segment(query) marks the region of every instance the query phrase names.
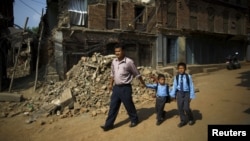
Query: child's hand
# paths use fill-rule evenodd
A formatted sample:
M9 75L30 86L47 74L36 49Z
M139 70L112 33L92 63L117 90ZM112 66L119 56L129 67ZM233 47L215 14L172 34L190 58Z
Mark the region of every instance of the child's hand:
M141 84L142 89L143 88L147 88L146 84Z
M155 75L151 75L150 78L153 79L154 82L158 82L157 77Z
M172 101L176 102L176 98L171 97L171 101Z

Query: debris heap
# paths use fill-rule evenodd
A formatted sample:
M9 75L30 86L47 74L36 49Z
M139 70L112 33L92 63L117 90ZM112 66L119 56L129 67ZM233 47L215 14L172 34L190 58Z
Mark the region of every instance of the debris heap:
M52 103L59 106L63 117L71 116L73 110L73 115L86 112L90 112L94 116L100 113L106 114L108 110L110 99L111 92L109 92L108 88L110 77L111 70L110 67L112 61L115 57L115 55L111 55L103 56L99 53L95 53L92 57L82 57L77 64L72 67L66 74L67 79L63 82L54 83L52 82L48 85L42 89L41 94L47 95L45 102L46 101ZM151 95L155 94L153 90L142 87L138 79L134 79L132 83L133 93L133 99L135 103L139 103L144 102L149 100L153 100ZM158 72L149 67L138 67L138 69L142 75L146 83L154 83L150 76L152 75L156 75L161 72ZM170 76L166 72L167 80L171 82ZM67 98L61 98L65 96Z

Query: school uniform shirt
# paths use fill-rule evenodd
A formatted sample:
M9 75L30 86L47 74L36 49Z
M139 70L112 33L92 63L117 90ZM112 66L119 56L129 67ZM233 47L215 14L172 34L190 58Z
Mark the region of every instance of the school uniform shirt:
M191 75L188 74L189 79L189 83L190 83L188 86L186 75L183 75L183 86L184 92L189 92L190 94L190 99L194 99L195 97L194 86ZM180 89L181 77L182 77L180 73L178 79L178 83L180 84L177 84L176 77L174 77L174 80L172 88L170 92L170 96L173 97L175 97L176 91L180 91Z
M113 77L116 85L126 84L130 84L134 77L139 77L140 75L140 74L135 65L132 59L128 58L129 57L124 57L124 59L120 61L117 58L113 59L111 66L111 77Z
M159 96L165 96L169 95L168 92L169 90L167 89L169 89L167 85L161 85L159 82L158 85L158 86L156 95ZM157 84L146 84L146 86L147 88L156 89L157 85Z

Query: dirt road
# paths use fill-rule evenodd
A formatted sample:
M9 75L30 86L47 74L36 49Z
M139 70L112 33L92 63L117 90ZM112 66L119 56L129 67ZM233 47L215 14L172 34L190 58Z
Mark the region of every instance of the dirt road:
M166 105L165 109L166 113L166 119L160 126L156 126L156 117L154 113L154 101L137 105L140 122L137 127L131 128L129 126L130 122L126 113L124 111L118 115L115 125L116 128L107 132L102 131L100 127L105 121L105 115L99 115L95 117L92 117L88 114L84 114L77 117L61 119L55 116L44 119L39 119L35 122L31 124L26 124L25 121L28 118L22 115L11 118L0 118L0 140L3 141L191 141L207 141L207 126L210 124L250 124L250 65L247 65L238 70L222 70L205 75L199 76L194 74L194 82L196 87L199 88L200 92L196 93L196 99L191 102L191 106L196 120L196 123L192 126L187 125L181 128L176 127L179 122L179 119L175 101ZM44 121L45 125L41 125Z

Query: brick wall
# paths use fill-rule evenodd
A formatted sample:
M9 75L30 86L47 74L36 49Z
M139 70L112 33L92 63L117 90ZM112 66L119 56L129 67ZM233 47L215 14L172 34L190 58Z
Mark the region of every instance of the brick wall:
M148 6L147 9L147 16L146 14L147 18L147 22L145 23L149 24L147 26L147 32L151 32L154 31L155 32L156 17L155 12L156 8L153 6Z
M120 21L121 29L127 29L128 25L128 24L132 24L133 21L135 17L134 12L134 3L128 2L122 2L121 5L120 10L121 8L121 15L120 19L121 19Z
M180 29L184 28L187 29L190 27L189 22L189 9L185 0L177 0L177 28Z
M242 26L240 26L242 33L245 33L246 17L245 17L243 12L230 7L209 3L199 0L195 1L192 3L188 5L188 3L184 0L177 0L177 28L180 29L184 28L189 29L190 29L190 7L195 6L197 6L197 21L198 23L197 30L206 31L208 31L209 24L208 15L208 9L209 7L213 9L214 15L214 32L217 33L224 33L223 28L223 11L225 10L229 11L228 26L228 33L233 34L238 34L237 29L238 31L237 27L240 27L236 24L240 22L238 22L236 17L237 13L241 17L240 21L242 24Z
M88 14L89 12L88 19L88 25L89 29L97 29L102 30L106 29L106 5L102 4L98 4L96 5L89 5L88 8Z

